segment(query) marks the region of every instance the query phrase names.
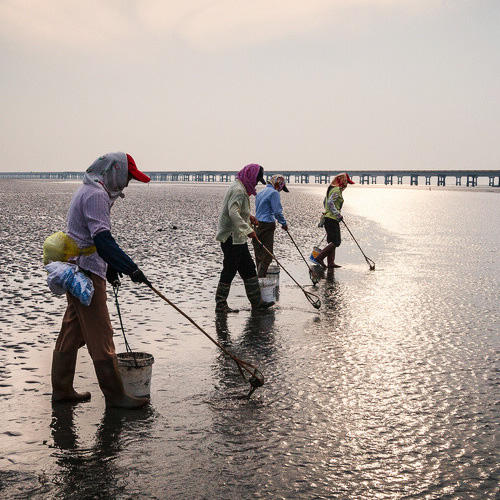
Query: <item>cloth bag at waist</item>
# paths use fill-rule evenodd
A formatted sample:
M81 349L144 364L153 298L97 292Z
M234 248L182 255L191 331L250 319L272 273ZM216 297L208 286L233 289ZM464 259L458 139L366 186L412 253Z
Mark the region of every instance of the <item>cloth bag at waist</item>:
M58 261L62 262L66 262L70 259L82 255L89 255L97 251L95 245L83 248L79 248L75 240L65 233L61 231L57 232L52 234L45 239L43 246L43 262L45 266L49 263Z

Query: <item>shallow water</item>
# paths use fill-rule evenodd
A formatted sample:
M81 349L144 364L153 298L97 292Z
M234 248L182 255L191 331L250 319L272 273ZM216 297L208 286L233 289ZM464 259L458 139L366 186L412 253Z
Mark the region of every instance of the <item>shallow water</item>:
M113 234L157 287L237 356L259 365L267 381L249 400L242 398L248 390L233 363L189 323L148 290L124 279L120 292L120 306L131 346L154 355L151 407L139 411L106 410L86 350L82 348L75 379L76 389L92 391L91 403L50 406L50 356L65 307L65 299L50 295L41 263L41 245L46 235L63 228L69 201L78 184L22 181L0 181L0 332L0 492L3 498L46 497L256 498L494 498L499 496L498 427L500 420L500 323L499 294L500 200L498 192L353 187L346 190L344 212L349 227L367 255L377 263L372 273L346 231L336 261L344 266L315 288L324 305L317 313L287 275L281 273L280 301L272 312L251 315L240 278L236 278L229 302L243 311L216 323L213 302L222 253L214 239L218 211L226 186L165 185L131 186L113 209ZM323 234L317 226L324 186L293 187L291 194L281 196L292 234L306 255ZM309 283L307 268L285 234L277 229L274 253L302 284ZM117 351L124 350L111 293L108 304L116 330Z

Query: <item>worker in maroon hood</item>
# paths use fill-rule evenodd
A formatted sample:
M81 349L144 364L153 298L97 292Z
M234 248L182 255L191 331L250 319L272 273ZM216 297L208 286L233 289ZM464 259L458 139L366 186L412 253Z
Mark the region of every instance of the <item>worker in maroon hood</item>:
M106 278L110 283L119 284L119 273L129 275L134 283L149 283L146 277L136 264L118 245L111 234L110 209L117 198L124 197L123 190L132 179L147 183L151 179L138 169L132 157L121 152L102 155L88 168L84 176L83 184L75 193L71 201L67 218L67 233L81 249L94 246L96 250L88 255L81 255L71 260L92 279L94 292L90 306L85 306L72 294L67 294L67 307L53 354L51 375L53 392L52 397L53 402L66 401L80 402L90 399L90 393L76 393L73 384L78 349L85 344L93 361L98 381L108 406L128 408L139 408L148 402L148 398L136 398L126 394L118 371L112 328L106 303Z

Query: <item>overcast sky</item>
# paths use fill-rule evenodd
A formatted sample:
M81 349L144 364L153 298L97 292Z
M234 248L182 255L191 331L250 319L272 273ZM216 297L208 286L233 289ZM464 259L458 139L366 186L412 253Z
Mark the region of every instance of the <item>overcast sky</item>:
M126 0L0 0L0 27L1 171L52 170L85 170L96 157L108 151L128 151L143 170L236 170L254 161L271 170L434 169L500 169L500 0Z

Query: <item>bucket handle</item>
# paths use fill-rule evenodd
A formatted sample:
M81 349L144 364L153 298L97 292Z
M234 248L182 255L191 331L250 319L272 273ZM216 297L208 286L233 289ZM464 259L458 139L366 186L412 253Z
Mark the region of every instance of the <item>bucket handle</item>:
M135 368L139 368L138 361L137 363L136 353L132 351L127 340L125 333L122 319L118 299L118 294L120 284L118 280L113 285L113 291L115 299L115 302L119 318L120 325L122 332L126 348L126 352L132 354L135 364Z

